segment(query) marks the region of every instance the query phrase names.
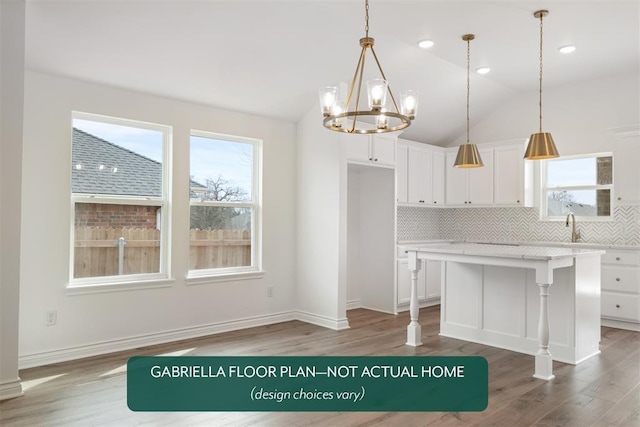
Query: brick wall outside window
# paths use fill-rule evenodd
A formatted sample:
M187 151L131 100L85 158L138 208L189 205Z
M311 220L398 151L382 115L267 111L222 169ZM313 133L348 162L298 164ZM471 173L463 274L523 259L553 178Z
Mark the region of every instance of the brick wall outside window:
M157 228L156 220L159 207L155 206L128 205L104 204L78 203L75 206L75 226L122 228Z

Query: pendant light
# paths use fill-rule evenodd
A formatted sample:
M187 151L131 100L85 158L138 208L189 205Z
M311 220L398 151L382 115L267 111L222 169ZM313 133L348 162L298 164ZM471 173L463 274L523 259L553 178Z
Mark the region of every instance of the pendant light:
M409 90L401 93L401 104L399 109L374 49L374 39L369 36L369 2L365 0L365 37L360 39L361 52L349 90L346 103L339 102L339 95L337 86L329 86L320 90L320 101L323 118L323 125L330 130L341 132L363 134L369 134L389 132L400 130L409 126L416 115L418 103L418 92ZM362 87L366 55L369 48L380 72L380 78L367 81L366 85L369 110L360 110L360 94ZM395 111L391 111L386 106L387 93ZM368 123L357 122L359 118L371 118L375 123ZM351 118L351 124L344 123ZM350 104L355 100L355 106Z
M472 34L467 34L462 36L462 40L467 42L467 99L466 104L467 108L466 110L467 114L466 123L467 137L466 142L460 146L453 166L460 168L475 168L485 166L483 164L476 144L471 144L469 136L469 110L470 88L470 41L476 37Z
M540 37L539 48L540 48L539 59L539 132L531 135L524 157L525 159L534 160L539 160L560 157L550 132L549 134L542 131L542 89L543 67L543 18L549 14L548 10L539 10L534 13L534 17L540 20Z

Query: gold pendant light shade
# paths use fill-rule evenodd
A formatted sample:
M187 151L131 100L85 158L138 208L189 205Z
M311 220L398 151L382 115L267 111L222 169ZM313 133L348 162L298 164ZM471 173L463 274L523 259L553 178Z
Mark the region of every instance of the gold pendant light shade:
M534 13L534 17L540 20L539 63L539 132L531 135L524 157L525 159L534 160L541 160L559 157L559 154L552 137L550 133L546 133L542 131L542 100L543 52L543 18L549 14L548 10L539 10Z
M453 166L459 168L472 168L483 167L484 165L482 161L478 150L476 144L471 144L469 141L469 110L470 88L470 41L475 39L474 34L464 34L461 39L467 43L467 104L466 102L467 110L467 138L466 142L460 146Z
M454 163L454 167L463 168L471 168L484 167L476 144L466 143L460 146Z
M559 157L559 154L550 133L536 133L531 135L528 146L525 153L524 158L532 160L539 160Z

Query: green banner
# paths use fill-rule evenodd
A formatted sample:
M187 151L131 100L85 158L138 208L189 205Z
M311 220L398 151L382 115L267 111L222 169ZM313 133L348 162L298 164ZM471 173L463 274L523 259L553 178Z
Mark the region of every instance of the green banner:
M488 365L486 359L478 356L458 357L434 357L420 356L398 357L367 356L353 357L342 356L240 357L181 357L132 357L127 363L127 400L129 408L134 411L445 411L482 411L488 406Z

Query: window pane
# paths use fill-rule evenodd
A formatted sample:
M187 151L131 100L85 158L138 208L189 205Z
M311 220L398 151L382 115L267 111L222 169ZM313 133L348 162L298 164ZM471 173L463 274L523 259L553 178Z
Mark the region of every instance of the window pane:
M578 216L610 216L610 190L606 189L594 190L573 190L551 191L547 191L547 216L563 216L571 212Z
M253 208L243 208L203 206L191 206L190 259L190 270L252 266L251 253L251 222Z
M195 136L191 136L190 145L190 193L192 200L228 201L251 202L253 197L253 144L247 143Z
M162 156L163 132L133 127L86 120L73 119L72 172L72 193L162 197Z
M601 157L597 158L597 185L609 185L613 183L612 157L611 156L607 157Z
M548 161L547 166L547 187L587 185L596 185L596 158L585 158L583 159L558 160Z
M160 272L160 233L158 221L161 207L111 204L75 203L74 252L74 278L111 276L131 274L156 273Z

